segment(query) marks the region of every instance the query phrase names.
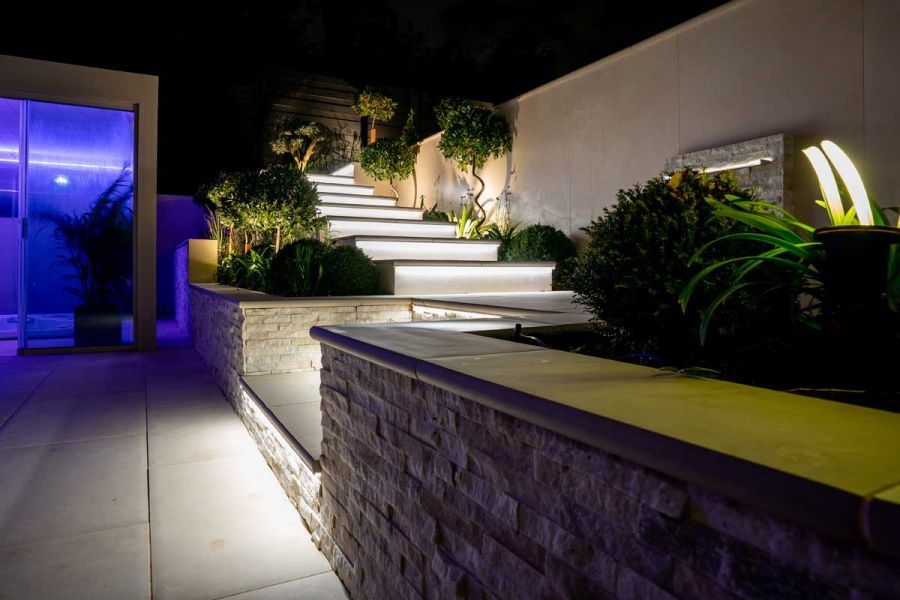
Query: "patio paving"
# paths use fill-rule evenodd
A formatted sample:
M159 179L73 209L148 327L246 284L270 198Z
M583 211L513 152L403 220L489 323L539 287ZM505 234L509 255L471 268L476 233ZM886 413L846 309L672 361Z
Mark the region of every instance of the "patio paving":
M345 598L344 591L236 415L209 376L198 355L189 347L173 347L150 353L116 353L20 357L0 356L0 598L116 598L204 599Z

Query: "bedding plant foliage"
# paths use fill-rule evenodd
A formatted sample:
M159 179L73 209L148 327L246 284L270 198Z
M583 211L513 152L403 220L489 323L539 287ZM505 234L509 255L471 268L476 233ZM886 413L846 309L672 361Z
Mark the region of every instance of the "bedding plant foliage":
M726 235L747 231L747 227L736 220L715 218L713 202L739 194L757 201L751 193L740 189L733 177L728 173L708 174L687 170L660 176L618 193L617 202L585 228L590 243L578 260L570 281L578 301L587 307L611 354L653 353L665 362L696 366L728 364L737 367L763 352L769 357L792 343L790 317L796 297L785 290L800 284L793 274L772 274L781 284L770 290L737 290L728 305L720 307L719 317L705 347L700 344L701 313L696 307L684 312L678 298L698 269L739 256L741 251L731 241L708 245ZM715 298L719 286L731 276L731 268L723 267L695 285L694 293L708 300Z

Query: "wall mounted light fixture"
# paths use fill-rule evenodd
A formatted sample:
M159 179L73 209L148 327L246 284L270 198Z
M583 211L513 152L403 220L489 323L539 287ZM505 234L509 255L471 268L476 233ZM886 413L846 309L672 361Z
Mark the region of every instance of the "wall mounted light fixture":
M707 167L701 169L702 172L707 173L713 173L759 166L773 162L775 160L770 157L759 157L761 158L752 159L744 161L727 163L725 164Z

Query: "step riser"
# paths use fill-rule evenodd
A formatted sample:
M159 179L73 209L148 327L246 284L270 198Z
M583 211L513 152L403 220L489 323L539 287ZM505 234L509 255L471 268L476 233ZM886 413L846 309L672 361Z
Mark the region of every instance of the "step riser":
M441 223L435 224L422 221L411 221L400 223L395 223L348 221L338 219L329 219L329 231L332 237L369 236L422 237L449 239L455 239L455 224L451 223L445 224Z
M346 194L370 196L374 195L374 188L371 186L346 185L323 183L321 184L316 184L317 191L320 193L329 193Z
M353 244L374 260L458 260L481 261L498 261L498 245L477 243L473 244L434 241L426 242L404 242L400 240L393 241L360 241Z
M394 219L416 221L421 221L423 218L423 212L417 209L403 209L380 207L362 207L346 205L332 205L328 206L319 204L318 209L320 214L329 217L346 217L380 219Z
M418 294L496 293L535 292L550 291L552 287L552 267L515 267L505 268L486 266L408 266L383 263L379 266L383 293L400 295Z
M355 185L354 177L350 176L348 177L342 176L315 174L311 174L306 177L311 181L316 183L325 184Z
M351 204L372 206L393 207L397 205L397 199L386 197L352 195L330 194L324 194L320 193L318 196L320 201L324 203L339 204Z

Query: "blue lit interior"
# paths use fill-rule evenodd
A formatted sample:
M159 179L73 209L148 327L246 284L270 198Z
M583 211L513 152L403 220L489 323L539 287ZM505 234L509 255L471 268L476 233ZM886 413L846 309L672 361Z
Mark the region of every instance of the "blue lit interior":
M50 214L83 215L93 204L98 195L122 173L131 178L134 153L134 113L126 111L0 98L0 258L0 316L0 337L9 337L9 316L17 314L19 302L24 303L27 316L26 345L30 347L72 346L73 311L81 302L71 289L78 286L72 268L63 262L64 251L55 235L56 225L42 215ZM17 298L18 242L19 216L28 218L28 235L25 248L25 276L27 293L24 298ZM114 300L124 318L120 343L130 343L132 339L131 315L132 302L130 283ZM27 162L24 166L27 194L21 199L19 180L21 151L27 146ZM133 197L127 201L127 210L133 209Z

